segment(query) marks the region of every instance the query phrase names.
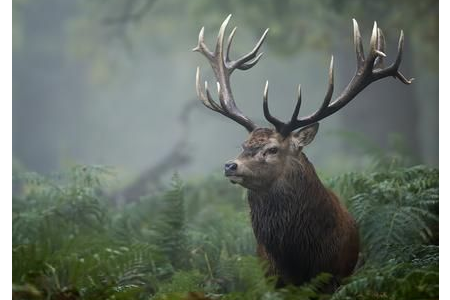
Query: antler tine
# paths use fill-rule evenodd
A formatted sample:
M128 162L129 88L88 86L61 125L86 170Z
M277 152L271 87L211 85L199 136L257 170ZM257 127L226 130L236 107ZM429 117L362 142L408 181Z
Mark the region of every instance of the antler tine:
M403 30L401 30L399 39L398 48L396 59L394 63L393 62L393 67L396 71L396 74L393 76L397 78L405 84L411 84L414 79L414 78L409 79L409 80L399 71L398 71L402 58L404 42L404 35Z
M375 61L374 64L374 69L381 68L383 67L384 59L386 56L385 51L385 39L382 31L379 27L378 29L378 33L377 50L374 52L376 52L378 56Z
M251 61L247 63L243 64L237 68L241 70L247 70L251 68L258 63L259 59L263 56L264 53L262 52L260 53L259 53L257 57Z
M397 55L395 61L392 65L393 68L398 69L400 65L402 59L404 42L404 35L403 30L401 30L399 39L398 46Z
M357 59L357 63L358 67L359 67L364 64L365 59L363 47L362 38L360 33L358 24L356 20L354 19L353 19L354 39L355 50Z
M357 68L356 73L342 93L332 103L331 100L334 87L333 58L331 59L329 73L329 81L327 93L321 106L315 113L297 120L299 105L295 108L293 116L289 123L282 125L279 131L283 136L288 136L293 130L319 121L334 113L342 108L355 98L357 94L374 81L390 76L394 76L407 85L412 81L405 78L398 70L401 62L404 39L403 32L400 33L398 51L396 59L389 67L381 69L384 57L386 57L385 50L385 40L382 30L378 28L377 22L374 22L370 43L370 48L369 53L365 59L362 46L362 41L357 22L353 20L355 50L357 58Z
M329 80L327 92L321 107L317 113L317 115L320 115L324 109L325 110L327 108L331 100L333 94L334 88L334 58L332 55L331 58L329 70Z
M266 82L263 97L263 108L266 119L273 124L278 132L286 137L295 129L317 122L338 111L350 102L366 87L374 81L390 76L397 78L406 84L410 84L413 79L408 79L398 70L401 62L404 42L403 32L401 30L396 59L389 67L383 68L383 60L386 56L385 51L385 40L382 30L378 28L377 22L374 22L370 43L370 51L365 59L363 50L362 41L357 21L353 18L353 26L355 50L357 59L357 66L356 73L342 93L332 103L331 100L334 88L334 59L332 55L330 64L328 89L321 106L316 112L311 115L298 119L301 102L301 94L299 86L297 103L290 121L286 124L271 115L268 106L268 82ZM234 102L230 86L230 75L236 69L246 70L252 67L258 62L262 55L257 53L267 34L268 28L263 34L252 51L235 61L229 61L229 52L236 28L230 33L225 58L223 51L223 43L225 30L231 15L225 19L219 31L215 53L210 52L204 42L204 28L200 30L198 46L193 50L200 52L206 56L210 62L218 82L219 105L213 100L208 90L207 84L205 84L206 95L202 92L199 80L199 69L197 69L197 93L200 99L207 107L228 117L242 125L249 131L255 130L256 125L241 113Z
M200 82L200 72L199 67L197 67L196 78L196 88L197 94L199 98L205 106L212 110L217 112L221 112L221 108L220 107L212 98L209 92L208 87L207 81L205 81L205 88L206 96L203 92Z
M380 56L382 57L386 57L386 47L385 38L383 32L379 27L378 30L378 35L377 48L375 52Z
M246 70L254 66L258 61L262 54L262 52L257 58L257 53L262 45L266 37L269 30L268 27L264 32L255 46L249 53L245 55L233 62L232 61L231 68L234 69L238 68L236 69ZM254 59L253 61L247 64L247 62L252 61L250 60Z
M227 42L226 60L226 62L228 62L230 61L229 56L231 46L233 38L234 38L235 33L237 29L237 27L234 27L229 36Z
M368 66L367 65L366 70L373 70L373 69L378 67L380 61L382 62L384 57L386 57L385 50L385 41L384 36L381 29L377 27L377 23L375 20L370 41L370 51L367 62ZM370 67L373 66L373 68Z
M298 117L299 112L301 105L302 100L301 99L301 85L299 84L297 91L297 102L290 122L292 123L296 121Z
M234 120L238 123L245 127L249 132L253 131L257 126L248 119L244 116L238 117L240 116L235 116L225 110L213 100L208 88L208 84L205 80L205 94L201 87L199 76L199 68L197 68L196 82L196 86L197 94L199 98L206 107L225 116ZM220 86L217 82L218 92L221 96Z
M266 82L263 94L263 109L264 115L267 120L274 125L278 132L279 131L280 131L285 124L281 121L271 115L268 106L268 90L269 84L267 80Z
M202 27L199 33L198 41L198 45L194 48L193 47L192 51L202 53L209 61L213 60L213 53L209 50L204 41L204 27Z
M374 22L370 44L371 48L369 55L364 65L357 69L357 72L340 96L337 97L328 107L325 113L320 117L322 119L332 114L346 105L360 92L367 86L373 82L386 77L391 76L398 77L403 82L407 84L411 83L411 80L407 80L398 70L401 60L403 48L403 42L404 40L403 31L401 31L397 56L395 62L387 68L373 70L377 66L374 64L376 58L382 58L386 56L383 51L385 46L384 36L381 30L378 30L377 23Z
M231 13L223 22L220 27L214 52L211 52L207 47L204 41L204 28L200 29L198 44L193 50L202 53L209 61L217 81L219 100L220 104L213 100L209 92L207 84L205 84L205 92L201 89L199 76L199 71L197 71L197 82L196 84L198 96L205 106L231 119L244 126L250 132L254 130L257 126L238 109L234 100L230 85L230 74L238 67L244 69L248 69L255 65L262 55L254 56L242 63L237 63L229 60L229 56L231 45L236 29L233 29L228 38L228 46L224 54L224 35L231 16ZM262 43L261 39L258 43L255 55Z
M370 40L370 50L371 52L375 52L376 49L377 51L378 34L378 30L377 23L375 20L374 23Z
M221 112L221 109L219 105L213 100L208 88L208 83L209 82L205 81L205 90L208 102L211 106L211 107L214 111Z
M398 70L402 60L404 41L404 35L403 30L401 30L399 39L398 44L398 48L396 58L394 62L389 66L383 69L379 70L374 70L374 74L375 80L388 76L392 76L399 79L402 83L407 84L411 84L414 79L415 78L408 79Z
M215 51L215 55L221 58L223 58L223 50L224 34L229 21L232 15L230 14L223 22L220 27L217 39L216 47Z
M298 100L292 116L290 122L284 125L281 132L280 132L283 136L287 136L291 132L296 129L315 122L323 118L323 116L326 112L329 107L329 104L332 98L333 93L334 89L334 58L332 55L331 58L328 76L329 78L327 92L325 96L321 106L316 112L311 115L306 117L299 120L297 119L300 107L301 102L300 85L298 92Z
M371 71L373 66L376 59L380 54L378 53L380 52L378 49L379 33L376 20L374 22L372 32L370 40L370 48L369 53L366 59L365 64L364 66L358 66L358 70L359 69L364 72L369 72Z

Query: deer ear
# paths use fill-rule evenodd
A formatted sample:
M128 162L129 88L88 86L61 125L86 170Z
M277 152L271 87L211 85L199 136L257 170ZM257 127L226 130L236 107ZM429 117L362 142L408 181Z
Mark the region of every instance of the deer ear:
M312 142L317 132L319 127L319 122L318 124L317 122L302 128L298 131L294 133L292 137L294 142L297 147L302 147L306 146Z

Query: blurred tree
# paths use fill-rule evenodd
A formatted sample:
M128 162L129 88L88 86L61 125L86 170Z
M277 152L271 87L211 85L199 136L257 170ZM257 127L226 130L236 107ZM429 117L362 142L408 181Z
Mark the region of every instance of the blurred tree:
M23 34L21 10L22 6L27 4L28 0L13 0L12 3L12 16L13 14L12 21L13 22L12 29L13 33L12 34L13 39L12 40L12 49L15 50L21 49L20 48L22 44Z
M207 38L212 44L217 27L228 13L233 13L233 23L240 26L234 47L237 53L247 51L251 40L256 39L267 26L271 29L263 50L270 53L265 71L255 76L246 76L245 80L267 74L288 83L282 90L294 89L297 76L311 80L303 86L315 96L305 97L305 114L321 100L321 88L325 89L327 65L330 53L335 54L336 68L336 91L338 92L354 71L354 55L352 50L351 17L357 18L367 43L373 18L379 21L387 36L389 58L395 54L397 35L401 27L405 29L406 43L402 70L406 75L418 78L414 85L406 87L391 79L367 89L357 103L349 105L332 123L341 125L340 119L344 119L346 129L361 131L383 147L388 132L395 130L407 137L407 146L421 156L427 155L425 162L437 164L437 105L437 62L438 2L434 0L419 0L410 5L409 1L361 1L341 0L293 1L256 0L240 1L115 0L103 1L13 0L13 152L26 168L43 172L58 169L63 159L119 165L141 172L142 160L153 166L161 159L156 155L148 156L148 148L155 154L169 151L174 143L169 142L154 150L149 142L155 134L148 126L158 122L162 115L174 121L183 102L194 96L193 75L197 57L189 52L195 45L197 31L205 24ZM193 166L209 147L200 136L212 127L199 126L192 135L191 143L196 145ZM150 109L149 90L153 93L150 100L171 97L171 101L157 102L166 112L151 115L151 119L136 114ZM171 96L161 88L176 76L176 91ZM248 92L237 82L236 92L249 97L262 92L257 88ZM336 157L342 157L341 148L351 148L343 140L335 141ZM291 107L289 101L280 101L276 107L287 112ZM260 103L246 101L260 118ZM289 99L294 93L287 92L277 97ZM165 131L176 133L178 129L170 127ZM317 66L323 56L323 68ZM262 83L261 77L251 83ZM130 147L135 155L130 157ZM209 165L202 160L202 166Z
M58 159L61 155L61 143L55 142L65 140L75 148L82 149L82 145L76 143L75 137L82 134L85 128L76 123L80 121L80 112L84 109L82 101L70 101L74 99L85 99L85 91L82 87L85 79L80 74L82 64L72 65L66 64L63 40L67 38L64 23L74 8L74 3L55 0L32 1L24 0L13 0L13 39L16 45L13 49L12 60L12 89L13 97L12 106L13 154L28 168L42 172L50 172L57 168ZM57 130L56 124L63 124L69 128L70 134L65 134ZM71 82L69 87L63 88L65 82ZM52 98L57 98L58 102L52 102Z
M195 99L185 103L178 118L179 126L182 132L180 135L178 140L170 151L155 165L150 166L145 169L145 171L140 173L133 182L129 184L124 188L114 192L112 196L116 203L131 202L137 201L142 197L158 190L164 187L162 180L166 175L189 163L192 159L192 155L187 150L189 147L189 139L190 135L189 130L189 116L196 107L197 109L197 100Z
M269 48L282 57L293 55L306 48L324 51L332 50L336 56L337 86L342 89L344 82L354 74L354 55L352 50L351 17L359 20L365 39L368 40L371 27L370 20L377 20L387 36L388 57L394 57L398 35L401 28L406 28L405 51L402 66L403 73L407 76L421 78L424 71L434 74L438 68L438 0L417 0L413 5L407 0L388 1L324 0L315 1L291 0L281 2L276 0L255 0L241 1L237 0L219 1L197 0L183 5L192 16L202 16L201 24L214 26L225 17L224 12L234 13L237 23L249 28L255 36L259 35L262 28L270 27L270 37L266 43ZM426 142L421 143L422 138L419 120L421 114L431 114L420 110L436 110L438 104L425 107L420 103L424 101L417 98L419 82L407 87L393 81L385 81L382 88L376 85L371 89L378 89L372 93L363 93L364 100L357 105L351 105L342 114L345 128L355 128L371 137L385 149L388 145L388 132L398 132L403 136L405 143L417 158L423 157L427 151L437 151L435 147ZM141 21L145 15L149 15L153 24L167 19L167 15L151 14L150 8L155 4L154 0L136 0L121 4L121 8L116 5L114 16L104 17L106 21L114 20L113 24L124 26ZM425 132L437 133L437 122L432 124L421 124L426 127Z
M411 36L412 43L420 43L420 47L415 47L424 65L432 70L438 70L438 58L435 54L438 43L438 16L439 8L437 0L417 0L412 6L409 0L383 1L357 0L320 0L316 1L294 0L289 0L281 2L276 0L252 0L242 1L238 0L218 1L199 0L179 5L194 16L202 15L201 25L215 24L224 18L223 12L233 13L238 23L244 23L258 37L262 28L270 27L270 38L265 43L282 56L295 54L304 47L313 48L327 49L334 44L342 44L347 45L347 40L336 34L337 30L330 31L330 28L347 30L351 17L360 20L377 20L382 27L395 29L408 28L407 36ZM102 19L104 24L111 25L130 25L141 22L146 17L156 22L167 19L167 15L150 14L157 0L108 1L96 0L102 3L102 8L106 6L108 10L102 10ZM178 14L181 10L172 10L172 14Z
M395 33L404 27L406 35L402 68L403 73L419 79L410 86L405 86L393 81L383 83L383 88L378 88L376 93L365 94L365 105L354 105L343 112L345 127L350 128L357 126L363 132L374 138L384 149L389 143L386 133L396 131L402 134L406 146L415 157L422 161L427 157L427 151L437 151L436 146L430 145L421 134L424 130L426 135L437 134L438 123L420 124L421 117L428 114L430 109L437 115L437 103L424 106L425 101L430 99L420 99L419 90L429 83L421 79L427 78L427 72L437 77L438 63L438 1L432 0L418 0L412 6L410 1L401 0L392 2L388 1L364 1L342 0L333 2L333 7L337 15L352 17L349 12L359 19L366 20L376 19L387 35L388 57L392 57L397 47ZM345 51L337 44L340 53L348 56L349 51ZM345 71L347 65L343 65L343 71L348 74L353 71L350 67ZM427 129L421 130L421 125ZM437 83L433 86L437 90Z
M438 66L438 0L418 0L412 6L410 1L330 0L309 1L293 0L280 2L275 0L253 0L245 1L231 0L218 3L210 1L195 1L195 9L211 15L216 11L236 12L239 23L245 23L259 35L261 28L268 27L272 30L266 45L282 56L290 55L306 48L324 50L332 49L336 56L336 66L338 85L340 79L344 82L354 74L354 54L351 50L352 37L350 27L351 17L360 20L360 26L368 40L371 28L369 20L377 20L387 36L388 57L394 57L398 33L401 28L407 28L402 70L408 76L421 78L422 71L436 73ZM395 82L386 80L381 88L375 84L371 89L378 89L375 93L363 93L364 101L356 105L350 105L342 114L345 128L355 128L371 137L385 149L388 145L388 132L399 132L403 137L406 145L417 158L423 157L426 148L431 146L425 142L421 143L419 124L421 109L427 109L420 105L421 100L417 98L417 84L407 87ZM427 135L431 132L437 134L437 123L433 124L425 124ZM300 18L299 12L309 11ZM437 113L437 104L431 108Z

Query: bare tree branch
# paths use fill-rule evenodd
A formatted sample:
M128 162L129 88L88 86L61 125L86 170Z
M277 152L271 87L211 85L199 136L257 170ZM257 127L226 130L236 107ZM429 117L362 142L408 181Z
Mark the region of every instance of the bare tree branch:
M198 108L197 100L190 100L182 107L181 112L178 118L181 130L181 134L179 139L165 157L161 159L158 163L149 167L143 172L129 185L125 188L113 194L112 197L117 203L132 202L137 201L141 197L149 193L153 190L157 190L161 185L161 180L167 173L172 172L179 168L189 164L192 158L186 151L188 145L189 131L189 116L194 108Z
M122 24L120 25L131 23L136 23L141 21L148 13L152 8L156 1L157 0L146 0L142 7L138 8L141 1L135 0L128 0L124 2L124 9L120 16L114 17L108 17L103 20L106 25L111 25Z

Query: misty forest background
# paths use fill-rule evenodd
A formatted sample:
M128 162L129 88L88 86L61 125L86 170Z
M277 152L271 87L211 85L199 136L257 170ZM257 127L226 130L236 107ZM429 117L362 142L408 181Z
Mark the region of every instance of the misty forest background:
M398 1L306 0L188 1L164 0L13 0L13 233L13 299L288 299L437 299L438 293L438 0ZM264 279L264 268L255 257L255 243L250 226L244 189L230 184L222 175L223 163L238 154L246 133L240 126L203 106L195 95L195 69L200 65L204 79L213 80L212 72L204 57L190 50L197 44L198 32L204 25L207 45L214 45L219 25L232 12L231 26L238 26L231 53L236 57L250 50L266 27L271 29L262 49L264 56L254 69L233 74L232 85L237 105L256 123L268 126L262 114L262 94L265 81L270 81L271 112L284 120L291 116L298 83L302 84L303 105L301 115L306 115L319 107L325 93L330 55L335 55L335 96L343 89L353 75L356 65L351 18L357 19L367 49L374 20L386 35L388 62L395 56L400 29L405 33L404 55L400 71L415 80L409 87L391 77L372 84L340 112L322 121L317 138L305 151L325 183L339 194L359 223L363 247L364 265L333 295L320 295L320 287L329 279L325 273L306 286L274 290L273 281Z

